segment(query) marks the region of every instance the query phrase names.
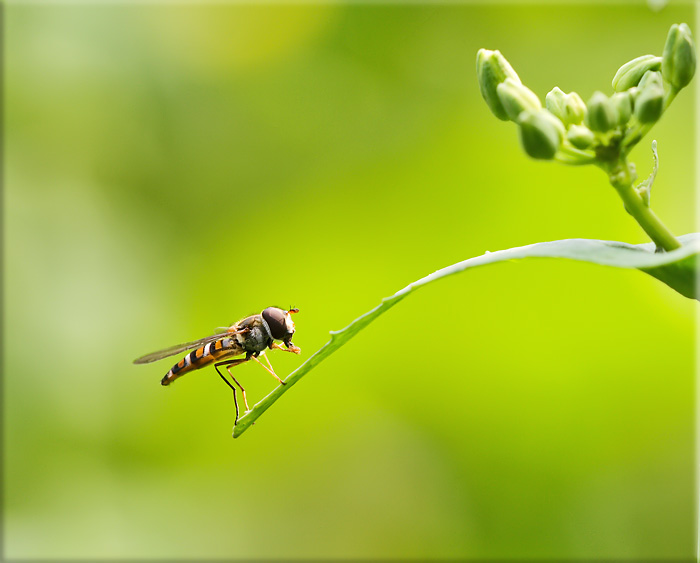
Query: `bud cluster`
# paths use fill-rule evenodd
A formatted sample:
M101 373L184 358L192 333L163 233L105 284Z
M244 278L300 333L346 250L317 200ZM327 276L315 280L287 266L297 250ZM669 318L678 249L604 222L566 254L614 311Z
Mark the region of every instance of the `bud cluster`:
M677 92L688 84L695 73L696 63L695 48L690 28L683 23L673 25L669 32L662 56L644 55L625 63L614 76L612 84L615 93L609 96L597 90L585 103L576 92L566 93L556 86L546 95L544 108L537 96L523 84L516 72L500 52L480 49L477 55L477 73L482 96L495 116L504 121L512 121L518 125L522 145L527 154L536 159L558 159L566 162L580 164L615 157L621 147L638 142L649 127L658 120Z

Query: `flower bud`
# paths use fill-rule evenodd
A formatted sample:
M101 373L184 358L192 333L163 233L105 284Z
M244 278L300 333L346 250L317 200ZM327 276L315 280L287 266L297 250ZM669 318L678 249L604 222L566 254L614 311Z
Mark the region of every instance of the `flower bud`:
M518 120L521 143L526 153L533 158L548 160L553 158L563 140L564 128L560 120L545 109L534 112L527 110L521 114Z
M640 81L640 87L634 103L634 116L642 123L652 123L657 121L660 117L663 110L664 90L661 78L660 73L656 72L650 72L644 75L643 84Z
M500 83L497 87L497 94L510 120L517 121L519 114L526 110L537 111L543 108L538 97L528 88L518 81L517 82L511 78L506 78L504 82Z
M626 63L619 68L612 81L613 89L617 92L622 92L627 90L632 87L637 86L640 80L645 73L650 70L658 71L661 68L662 58L652 55L645 55L636 58Z
M638 85L637 90L637 95L643 90L652 84L656 87L663 88L663 80L662 73L657 71L647 71L643 76Z
M554 87L547 95L545 99L545 105L550 112L561 120L564 125L579 124L583 121L585 115L586 107L579 95L575 91L567 94L557 87Z
M566 137L573 146L579 149L586 149L593 145L595 138L595 134L586 127L582 125L571 125L567 132Z
M480 49L477 54L476 66L477 68L477 75L482 96L494 115L501 120L507 121L509 117L498 96L497 87L508 78L510 78L517 83L521 83L520 79L506 59L498 50L494 51L484 49Z
M629 120L632 114L633 105L632 94L628 89L628 91L615 93L611 98L618 112L618 125L625 125Z
M664 78L677 90L679 90L687 85L693 77L696 67L696 56L695 47L691 31L686 23L672 25L669 31L664 48L661 68Z
M584 120L587 108L586 105L581 98L576 92L570 92L567 96L567 119L570 124L581 124Z
M548 111L549 111L564 122L565 112L566 94L558 87L554 87L550 92L548 92L545 98L545 105Z
M592 96L588 102L587 106L586 125L593 131L602 132L606 132L616 127L619 119L619 114L616 106L611 99L601 92L597 91Z

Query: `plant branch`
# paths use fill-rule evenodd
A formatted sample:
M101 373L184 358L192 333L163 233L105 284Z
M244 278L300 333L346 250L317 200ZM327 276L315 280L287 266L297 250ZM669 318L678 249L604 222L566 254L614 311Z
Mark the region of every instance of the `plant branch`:
M631 170L629 164L623 160L612 169L607 169L610 181L623 201L627 211L638 223L642 228L656 244L658 248L668 251L680 248L681 244L645 202L641 195L633 187L634 175Z
M632 215L642 228L657 245L659 247L666 251L674 250L681 247L681 244L650 208L643 201L640 195L630 185L621 188L615 187L618 193L622 199L628 212Z

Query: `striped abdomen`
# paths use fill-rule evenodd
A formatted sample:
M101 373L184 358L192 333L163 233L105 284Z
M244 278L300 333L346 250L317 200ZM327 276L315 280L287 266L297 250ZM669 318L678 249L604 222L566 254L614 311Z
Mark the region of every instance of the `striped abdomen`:
M235 337L226 337L209 343L192 351L171 368L167 374L161 379L161 385L167 385L179 377L189 372L206 366L218 360L226 357L239 355L245 352Z

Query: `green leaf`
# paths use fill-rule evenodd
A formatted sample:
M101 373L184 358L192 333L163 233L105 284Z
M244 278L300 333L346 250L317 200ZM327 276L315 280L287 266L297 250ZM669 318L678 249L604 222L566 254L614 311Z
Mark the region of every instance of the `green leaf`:
M658 279L688 298L699 299L700 289L697 282L697 273L700 266L698 255L700 251L700 233L677 237L683 246L679 249L665 254L675 259L647 267L639 267L639 269ZM652 247L653 245L639 245Z
M284 380L287 385L280 385L253 407L251 411L241 418L234 428L233 437L239 437L265 411L307 373L378 317L417 289L442 278L473 268L510 260L541 257L564 258L615 267L641 270L658 279L686 297L697 299L696 272L700 250L700 232L679 237L682 247L670 252L655 253L655 244L631 245L627 243L584 239L571 239L540 243L493 252L468 259L444 268L410 284L393 295L384 299L378 306L356 319L343 329L331 332L330 340Z

